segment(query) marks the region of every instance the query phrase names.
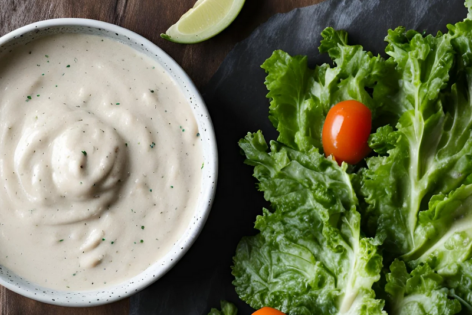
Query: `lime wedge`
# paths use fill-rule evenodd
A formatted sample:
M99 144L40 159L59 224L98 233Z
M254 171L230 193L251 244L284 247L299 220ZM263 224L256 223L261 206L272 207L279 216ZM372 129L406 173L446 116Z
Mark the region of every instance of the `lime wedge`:
M173 42L189 44L198 43L208 39L218 34L231 24L243 7L245 0L198 0L192 9L185 13L176 24L172 25L166 32L166 34L161 34L161 37Z

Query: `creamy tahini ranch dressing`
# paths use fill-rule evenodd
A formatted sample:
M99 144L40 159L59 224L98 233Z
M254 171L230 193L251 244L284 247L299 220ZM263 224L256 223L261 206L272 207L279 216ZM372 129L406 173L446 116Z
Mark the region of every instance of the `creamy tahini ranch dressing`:
M136 275L167 254L189 224L195 209L200 189L203 161L197 125L190 106L177 86L156 62L125 45L107 38L89 35L63 34L39 39L4 54L0 59L0 263L25 279L43 286L63 290L93 289L117 283Z

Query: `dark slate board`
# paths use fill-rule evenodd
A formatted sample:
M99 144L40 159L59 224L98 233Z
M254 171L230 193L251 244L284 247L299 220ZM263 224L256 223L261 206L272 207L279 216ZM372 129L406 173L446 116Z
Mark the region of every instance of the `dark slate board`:
M252 309L238 299L233 287L230 267L236 246L241 237L255 234L253 223L265 204L262 194L256 190L251 167L245 165L236 142L249 131L263 130L267 138L275 138L276 134L267 117L268 105L264 83L265 73L259 66L278 48L295 55L308 55L310 66L329 61L327 56L319 54L317 49L321 40L320 33L327 26L348 30L350 43L360 44L375 54L382 53L385 47L384 39L388 29L401 25L408 28L435 33L439 30L446 31L446 24L458 22L466 17L467 12L461 0L329 0L320 4L277 15L254 31L250 37L237 45L230 53L203 92L204 97L212 118L217 136L220 164L217 193L211 213L203 231L194 245L180 262L166 275L151 286L131 298L131 315L207 315L211 307L218 307L220 299L225 299L238 305L240 315L251 314Z

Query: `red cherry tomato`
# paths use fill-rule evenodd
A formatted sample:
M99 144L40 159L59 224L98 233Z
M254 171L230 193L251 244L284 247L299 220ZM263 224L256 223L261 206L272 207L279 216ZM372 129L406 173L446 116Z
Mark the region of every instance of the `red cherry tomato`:
M253 313L252 315L285 315L285 314L273 308L268 307L264 307L259 310Z
M363 104L354 100L347 100L339 103L332 107L328 113L322 131L322 141L324 152L327 157L332 155L340 165L343 161L350 164L357 164L369 153L370 149L367 142L371 131L371 111Z

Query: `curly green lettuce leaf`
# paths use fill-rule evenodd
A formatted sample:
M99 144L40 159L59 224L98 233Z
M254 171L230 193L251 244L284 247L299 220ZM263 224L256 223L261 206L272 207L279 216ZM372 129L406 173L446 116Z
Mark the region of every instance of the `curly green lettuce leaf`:
M319 202L321 206L316 209L325 218L334 217L349 209L357 203L357 197L351 186L349 175L344 172L346 165L341 168L332 166L336 163L319 154L316 148L312 148L307 154L287 148L276 142L272 142L271 155L267 154L268 147L261 132L248 134L239 144L247 158L245 163L255 167L254 176L259 182L258 187L264 194L265 199L271 201L274 208L285 206L286 205L278 202L280 196L284 196L297 187L308 198L307 203L316 206Z
M380 109L398 114L398 121L394 129L389 125L378 129L369 140L377 154L389 154L368 159L368 169L359 173L361 190L367 204L365 223L369 233L375 234L378 240L383 242L384 257L388 261L400 256L412 268L419 268L426 263L441 279L441 290L461 303L464 310L471 310L472 300L472 275L469 271L472 260L471 249L472 207L472 102L470 98L472 87L472 21L467 20L448 27L450 33L424 37L418 33L400 28L389 32L387 52L397 64L397 76L401 78L395 92L385 95L385 106Z
M383 89L390 84L388 79L394 67L394 62L386 62L381 56L373 56L371 52L364 51L362 46L358 45L348 45L348 33L342 30L337 31L328 26L321 34L323 39L318 50L322 53L327 53L333 61L339 71L338 79L336 89L332 90L332 102L328 108L340 101L354 99L366 105L372 112L375 119L377 110L382 103L371 97L371 93L365 89L370 88Z
M444 287L449 289L448 294L459 302L462 306L463 310L468 310L464 313L470 314L472 310L472 259L471 251L472 243L469 231L457 231L448 235L441 244L436 246L418 259L409 263L412 267L423 262L432 268L437 270L437 274L441 276L444 280Z
M221 311L217 309L213 308L211 309L209 314L207 315L237 315L238 311L238 310L235 305L229 302L223 300L223 301L220 302Z
M321 149L321 135L323 123L329 109L338 102L351 99L358 100L370 108L375 114L376 104L366 89L374 87L379 78L384 76L392 66L380 57L375 57L370 53L363 50L362 46L349 46L347 40L347 33L327 28L322 33L323 38L320 48L320 52L328 52L336 64L333 68L326 64L319 66L312 70L307 67L307 56L291 56L285 52L279 50L275 51L271 57L265 61L262 67L267 73L265 84L270 92L266 95L270 100L269 117L274 126L279 132L278 141L292 148L302 151L307 151L314 147Z
M325 158L314 147L305 154L289 148L277 142L271 142L270 154L266 152L267 146L261 132L250 134L240 141L240 146L247 157L247 164L255 166L254 175L259 181L259 188L270 203L275 212L264 209L263 215L257 217L255 226L260 232L257 236L243 238L237 248L233 266L234 284L239 297L255 308L270 306L292 315L325 314L383 314L383 301L376 299L371 285L380 278L382 258L377 251L376 245L372 239L362 237L360 230L360 216L356 209L357 199L352 188L349 175L345 172L346 165L339 167L336 162Z
M443 286L443 278L432 270L428 264L419 266L410 273L408 273L404 262L396 260L390 266L391 273L387 274L387 280L386 291L389 295L389 299L391 311L390 314L403 315L431 315L436 314L449 315L458 314L461 310L461 305L458 300L448 298L448 289Z
M417 242L420 246L420 250L410 257L409 265L413 268L425 263L432 267L444 280L445 286L452 290L451 296L456 297L466 308L471 309L472 301L472 198L472 184L464 185L447 195L436 195L431 199L429 209L420 213L419 225L416 231Z
M377 153L383 155L387 153L390 150L394 149L399 139L399 133L393 130L393 126L387 125L377 129L377 132L373 134L369 137L368 143L369 147Z
M472 19L472 0L466 0L465 3L465 5L469 10L468 14L467 19Z
M385 130L380 129L370 138L379 141L378 150L381 154L388 150L388 156L373 157L367 160L368 169L361 173L363 177L361 190L368 205L365 214L369 233L375 234L380 241L385 241L386 255L389 259L403 255L406 260L421 247L415 237L420 211L427 209L428 203L433 195L448 193L466 182L467 177L472 173L472 109L468 89L469 84L462 81L450 82L450 73L453 67L455 54L451 34L424 37L418 33L398 28L394 31L389 31L387 52L397 64L397 72L401 79L397 91L386 98L390 103L381 109L398 113L399 119L394 132L395 141L386 139Z

